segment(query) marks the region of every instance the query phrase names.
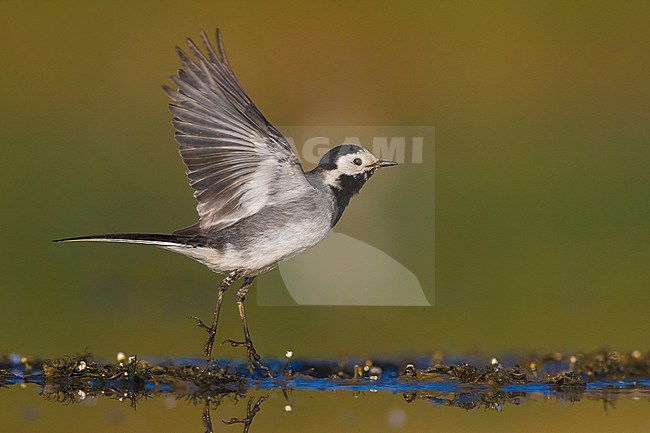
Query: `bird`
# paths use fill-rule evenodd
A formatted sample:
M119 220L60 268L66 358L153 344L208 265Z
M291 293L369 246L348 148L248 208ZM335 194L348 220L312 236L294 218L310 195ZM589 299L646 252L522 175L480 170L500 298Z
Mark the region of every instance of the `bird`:
M216 29L216 51L204 30L200 33L204 51L188 37L186 41L192 57L177 45L176 49L181 65L176 74L170 77L175 89L166 84L161 87L173 102L169 104L177 145L197 204L198 220L194 225L166 234L121 233L84 236L59 239L54 242L70 242L91 241L145 244L182 254L203 264L216 273L225 275L218 287L216 305L210 326L195 316L196 324L209 334L203 349L207 369L212 361L212 353L224 294L238 279L243 281L236 294L236 301L244 333L244 341L225 340L232 345L246 348L249 371L258 368L271 377L271 372L263 363L252 341L246 319L244 304L248 291L256 277L275 268L279 264L318 244L337 223L351 200L379 168L397 165L397 162L379 159L368 150L356 144L343 144L333 148L324 154L314 169L304 172L299 158L281 132L269 123L243 90L228 61L220 30Z

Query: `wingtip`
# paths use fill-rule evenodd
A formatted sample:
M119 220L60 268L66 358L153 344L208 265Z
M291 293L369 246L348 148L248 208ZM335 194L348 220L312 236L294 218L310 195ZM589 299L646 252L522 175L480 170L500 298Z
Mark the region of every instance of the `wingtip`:
M178 46L175 46L175 49L178 56L181 60L182 63L187 62L191 61L190 60L188 56L182 48Z
M196 45L193 40L189 37L187 37L185 41L189 48L192 49L196 49Z
M229 64L225 50L221 31L217 26L215 33L215 37L219 54L221 57L222 62L227 65L229 65Z
M179 97L179 96L178 92L168 85L164 83L161 87L162 91L173 101L178 101Z

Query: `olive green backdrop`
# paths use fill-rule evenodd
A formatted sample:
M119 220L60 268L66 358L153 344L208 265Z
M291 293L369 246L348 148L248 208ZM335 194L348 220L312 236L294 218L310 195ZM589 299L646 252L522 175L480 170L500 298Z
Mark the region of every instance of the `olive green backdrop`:
M51 244L53 238L101 232L139 231L168 232L195 221L194 203L173 139L166 97L159 88L179 66L173 48L203 29L223 28L230 60L246 90L270 121L278 125L433 125L436 129L436 229L435 306L428 308L257 308L250 302L251 325L262 352L281 355L287 347L302 355L480 349L490 352L529 349L647 348L644 330L650 326L648 278L649 95L646 8L632 3L483 4L439 3L428 7L369 3L320 5L139 2L90 7L82 2L4 2L2 18L2 212L1 283L3 305L2 326L14 330L0 339L0 350L51 356L89 348L100 356L121 350L159 356L196 354L203 337L186 317L211 314L218 276L182 257L145 246ZM431 188L430 179L412 177L407 164L374 177L341 220L341 231L363 239L374 234L385 251L403 249L432 227L431 209L421 209L420 197ZM230 306L224 320L224 334L239 333L236 309ZM413 262L432 252L409 248Z
M650 106L648 2L324 2L304 4L289 2L12 2L2 1L0 19L1 96L0 245L0 351L51 357L89 349L97 355L112 358L117 351L162 357L199 354L204 337L188 316L212 314L218 276L188 259L152 247L99 244L63 245L50 243L54 238L103 232L169 232L195 221L194 203L175 144L165 95L159 88L179 66L173 47L204 30L222 29L230 61L244 88L269 120L276 125L427 125L435 127L435 262L422 277L434 306L417 308L265 307L250 302L249 313L253 336L262 354L281 356L290 348L300 357L399 353L483 351L488 355L511 351L545 350L648 349L647 331L650 325L649 250ZM408 164L374 176L341 220L340 230L396 254L405 265L432 256L432 250L411 247L433 230L433 206L420 200L432 188L431 173ZM231 292L220 335L238 338L240 327ZM426 148L424 158L433 158L433 148ZM226 347L223 355L242 354Z

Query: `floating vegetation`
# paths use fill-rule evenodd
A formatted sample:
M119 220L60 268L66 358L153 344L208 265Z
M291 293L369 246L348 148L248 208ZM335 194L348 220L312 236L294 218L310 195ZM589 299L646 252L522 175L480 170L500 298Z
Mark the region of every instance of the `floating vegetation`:
M46 399L64 403L78 403L90 396L101 395L121 401L127 400L134 406L140 401L153 397L162 392L172 392L181 397L200 400L242 392L241 378L217 367L207 369L194 365L152 365L135 357L116 363L97 363L90 354L85 354L50 360L37 360L22 358L19 366L13 365L14 370L22 367L24 375L18 376L24 383L35 383L42 386L42 395Z
M439 405L473 409L481 407L499 410L506 404L520 404L538 396L553 397L560 401L576 402L586 398L600 400L610 405L619 398L628 396L632 398L650 398L650 355L643 356L639 350L628 353L610 351L564 356L559 353L547 355L518 357L511 367L506 367L494 357L489 364L479 365L466 363L443 364L439 358L435 367L418 369L412 364L404 368L403 377L419 384L418 389L403 394L404 400L408 402L423 400ZM423 389L425 383L445 385L435 389Z
M529 369L524 369L518 366L506 368L499 364L486 365L482 367L464 363L453 365L442 365L418 371L413 365L408 365L404 372L404 377L413 380L424 380L457 381L464 384L481 384L499 387L514 384L543 384L554 385L560 388L570 386L585 386L585 381L581 375L572 371L564 371L552 374L546 374L540 379L537 375L537 369L534 363L530 363L533 367Z
M17 376L4 369L0 369L0 387L7 387L9 384L17 379Z
M446 359L440 354L428 357L378 359L370 360L299 360L289 350L284 360L267 360L274 375L271 379L248 372L245 364L216 362L207 368L197 359L154 362L118 354L116 362L98 362L89 354L78 355L48 360L13 355L0 358L0 386L7 387L15 383L33 383L41 386L41 394L48 400L65 403L78 403L89 397L101 396L128 402L135 407L139 402L164 394L213 407L227 396L237 399L244 397L251 390L281 390L286 396L293 390L347 390L355 392L382 391L399 394L408 402L423 400L436 404L472 409L482 407L500 410L506 404L519 404L534 396L553 396L562 401L579 401L586 396L611 401L622 390L635 391L635 397L650 398L650 356L634 351L627 353L608 351L564 356L558 353L544 355L508 356L487 362L479 357L450 357ZM248 416L240 421L253 417L264 399L250 404Z
M509 405L517 405L537 399L577 402L584 400L601 400L606 408L625 398L650 400L650 355L635 351L624 353L609 351L564 356L558 353L541 355L509 356L491 359L477 356L445 357L439 353L429 356L357 360L339 359L299 359L289 350L283 360L264 359L275 377L263 377L248 370L245 362L216 361L207 368L200 359L177 359L170 361L142 360L119 352L115 362L96 361L89 353L50 360L14 355L0 357L0 388L7 388L19 383L21 388L37 385L41 395L49 401L70 404L101 397L127 402L134 407L149 399L163 396L203 406L200 416L205 433L213 432L212 413L226 398L246 402L244 417L221 419L224 424L239 424L244 432L248 432L256 415L272 392L281 392L286 401L285 411L292 412L291 394L300 391L350 391L354 394L384 392L400 396L407 404L421 402L470 410L481 408L498 411Z
M575 355L564 356L558 352L550 355L514 357L507 358L512 367L505 367L496 357L488 364L480 365L466 362L445 364L439 358L435 366L417 370L412 363L404 369L403 376L412 380L425 381L439 380L444 381L455 381L467 384L482 384L496 386L503 386L513 384L540 384L553 385L559 388L568 387L585 387L588 383L596 381L608 381L612 382L630 380L650 377L650 355L643 356L640 351L636 350L628 353L621 353L614 351L605 351L587 354L580 353Z

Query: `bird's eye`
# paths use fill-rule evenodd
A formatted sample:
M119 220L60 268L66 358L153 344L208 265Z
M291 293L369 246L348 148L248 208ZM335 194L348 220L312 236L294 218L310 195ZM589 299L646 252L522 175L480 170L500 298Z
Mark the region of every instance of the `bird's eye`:
M358 166L361 166L362 164L362 159L360 158L355 158L353 161L354 164Z

